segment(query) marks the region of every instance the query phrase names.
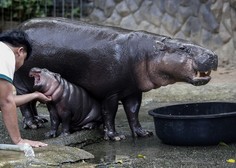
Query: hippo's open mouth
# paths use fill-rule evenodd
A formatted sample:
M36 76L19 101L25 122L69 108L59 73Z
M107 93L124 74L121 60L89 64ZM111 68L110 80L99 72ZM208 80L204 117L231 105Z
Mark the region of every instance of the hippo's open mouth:
M35 85L40 82L40 75L35 73L30 73L29 77L30 75L30 77L34 77L34 83Z
M195 74L193 78L192 78L190 83L196 86L204 85L208 83L211 79L210 73L211 75L211 70L207 71L195 71Z
M201 77L199 78L204 77L209 77L211 73L211 71L202 72L198 71L194 72L196 73L196 77Z
M40 72L33 70L32 69L29 73L29 77L34 77L34 87L37 86L40 82L40 78L41 80L40 75L39 73L41 73L41 70Z

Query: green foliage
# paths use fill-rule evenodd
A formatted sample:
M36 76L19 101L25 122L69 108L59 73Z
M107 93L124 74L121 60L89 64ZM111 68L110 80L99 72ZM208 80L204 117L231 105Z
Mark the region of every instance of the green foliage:
M12 0L1 0L0 5L1 8L9 8L11 5L12 4Z
M1 12L4 12L2 13L4 16L4 20L9 20L22 21L26 20L30 18L36 17L40 17L47 16L47 13L45 12L49 12L53 5L53 0L1 0L0 3L0 8L2 8ZM47 9L47 10L44 9L48 8Z
M76 9L75 7L72 11L73 16L74 14L74 17L79 17L80 15L80 8L78 6Z

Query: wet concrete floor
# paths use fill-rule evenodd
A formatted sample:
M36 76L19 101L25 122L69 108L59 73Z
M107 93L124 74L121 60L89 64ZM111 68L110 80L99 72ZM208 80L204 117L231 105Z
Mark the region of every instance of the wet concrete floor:
M87 145L82 148L95 156L95 158L85 161L92 167L105 167L109 168L118 167L132 167L136 168L140 167L153 168L204 168L227 168L236 167L236 163L230 163L226 160L232 159L236 159L236 143L230 144L222 144L211 146L173 146L162 143L155 133L153 118L148 115L148 110L166 105L188 102L215 101L223 101L236 102L236 73L235 69L231 70L222 69L215 74L213 74L213 80L207 85L199 87L188 85L177 84L155 90L144 95L144 100L141 108L139 117L143 128L151 131L155 134L151 137L145 138L133 138L131 134L125 114L122 107L119 108L116 119L116 130L125 134L127 139L119 142L107 141L101 141L93 144ZM24 130L20 124L22 136L30 139L41 140L43 139L42 135L49 129L49 122L44 129L32 130ZM3 125L0 121L0 143L11 143L11 142ZM4 157L1 155L0 159Z
M196 168L215 167L223 168L230 167L236 167L236 164L227 162L227 160L232 159L236 159L236 144L222 144L211 146L177 146L167 145L161 142L159 138L156 135L152 117L147 115L147 111L151 108L156 107L156 103L150 103L143 106L141 110L140 116L140 120L144 128L153 132L154 136L147 138L132 138L127 123L128 123L123 115L124 113L122 109L119 110L119 114L117 116L117 131L124 133L127 137L127 139L120 142L111 142L103 141L99 143L90 145L83 148L85 150L91 153L95 156L95 159L88 161L98 165L95 167L130 167L135 168L139 167L158 168L182 168L186 167L187 168L192 167Z
M231 69L223 69L219 68L218 72L213 72L211 82L205 86L197 87L189 85L176 84L155 90L147 95L144 95L144 102L141 108L139 116L143 128L152 131L154 135L148 138L132 138L125 114L122 108L119 108L116 119L116 125L117 131L126 134L127 139L120 142L111 142L103 141L99 143L90 145L82 148L91 153L95 156L95 159L89 161L92 163L96 163L98 167L127 167L138 168L136 167L145 168L205 168L227 168L236 167L236 163L230 163L236 159L236 143L228 144L221 143L221 144L210 146L177 146L167 145L160 141L160 139L156 136L153 119L148 113L149 110L162 106L181 103L194 102L219 101L236 102L236 73L235 68Z

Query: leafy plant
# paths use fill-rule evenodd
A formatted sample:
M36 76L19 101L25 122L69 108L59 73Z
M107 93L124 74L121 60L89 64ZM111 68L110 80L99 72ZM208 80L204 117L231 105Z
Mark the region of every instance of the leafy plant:
M4 20L22 21L26 20L30 18L36 17L40 17L47 16L47 12L51 12L49 11L52 10L53 2L52 0L1 0L0 3L0 8L2 8L2 10L0 11L3 16ZM47 8L49 10L44 10Z
M1 0L0 5L1 8L7 8L11 6L12 2L12 0Z

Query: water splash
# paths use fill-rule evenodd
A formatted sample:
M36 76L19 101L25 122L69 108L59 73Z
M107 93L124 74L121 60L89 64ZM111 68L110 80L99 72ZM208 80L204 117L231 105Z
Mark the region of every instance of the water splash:
M28 144L17 145L9 144L0 144L0 150L4 150L17 151L23 151L26 157L29 158L29 157L31 158L35 157L35 154L33 148Z

